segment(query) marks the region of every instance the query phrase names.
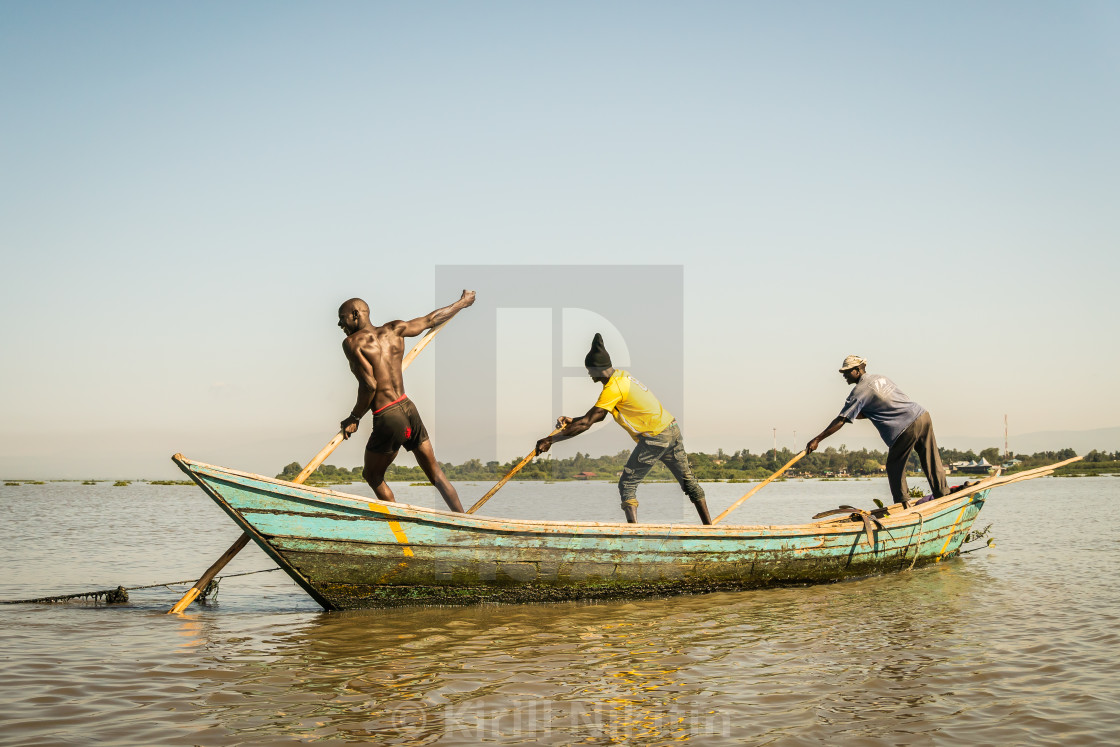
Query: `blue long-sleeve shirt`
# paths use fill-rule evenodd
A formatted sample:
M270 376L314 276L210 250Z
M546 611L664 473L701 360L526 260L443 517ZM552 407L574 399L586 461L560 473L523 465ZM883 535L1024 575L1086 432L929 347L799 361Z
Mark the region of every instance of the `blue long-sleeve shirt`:
M851 391L839 415L850 422L861 416L866 417L876 428L886 444L890 446L926 409L912 400L889 379L883 375L865 373Z

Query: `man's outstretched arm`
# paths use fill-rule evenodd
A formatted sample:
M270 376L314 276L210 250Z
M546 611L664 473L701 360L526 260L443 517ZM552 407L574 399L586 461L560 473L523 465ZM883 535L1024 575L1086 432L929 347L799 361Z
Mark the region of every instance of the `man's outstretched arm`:
M410 337L419 335L424 331L447 321L460 311L474 303L475 297L475 291L464 290L461 297L455 303L433 311L425 316L416 318L400 324L396 331L403 337Z
M846 418L842 416L837 416L822 432L808 442L805 449L807 455L811 453L817 449L821 441L830 436L842 428L848 422Z
M550 448L552 443L569 439L587 430L593 425L603 420L607 416L607 411L594 405L585 415L574 420L563 415L557 420L557 425L565 427L561 432L538 440L536 447L537 455L547 452Z

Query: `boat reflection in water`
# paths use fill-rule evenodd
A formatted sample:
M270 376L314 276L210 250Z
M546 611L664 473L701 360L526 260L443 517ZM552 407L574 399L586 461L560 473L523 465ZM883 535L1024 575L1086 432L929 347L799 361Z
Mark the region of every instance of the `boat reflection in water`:
M633 601L369 610L255 622L212 615L206 624L188 623L202 650L241 651L202 667L196 717L217 722L226 734L411 744L476 744L482 741L570 744L590 736L635 744L692 740L720 744L737 735L828 734L838 729L865 730L878 721L923 731L943 729L935 708L948 678L959 682L987 663L965 655L971 630L961 624L970 602L989 581L983 570L946 563L900 582L888 576L860 583L767 589L751 595L724 593Z

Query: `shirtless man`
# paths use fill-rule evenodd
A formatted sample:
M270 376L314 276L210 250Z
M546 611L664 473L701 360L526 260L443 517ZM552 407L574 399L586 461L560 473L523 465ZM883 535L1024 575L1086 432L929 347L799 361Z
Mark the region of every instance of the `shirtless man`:
M464 290L460 299L452 304L410 321L393 320L379 327L370 324L368 304L358 298L349 299L338 309L339 326L347 335L342 347L359 386L356 402L350 414L340 425L345 439L355 433L362 415L373 408L373 428L365 451L363 476L381 501L395 501L393 492L384 480L384 474L402 446L413 453L419 465L452 511L463 512L457 492L439 466L425 428L415 407L404 393L402 365L405 337L413 337L450 319L461 310L474 303L475 292Z

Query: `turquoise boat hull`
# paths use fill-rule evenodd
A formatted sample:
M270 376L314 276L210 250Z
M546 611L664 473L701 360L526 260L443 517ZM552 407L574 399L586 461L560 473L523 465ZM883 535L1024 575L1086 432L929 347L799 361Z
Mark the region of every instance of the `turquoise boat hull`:
M781 526L642 524L539 521L492 518L384 502L200 463L175 455L174 460L254 541L327 611L418 604L466 604L484 602L526 602L633 597L817 583L906 570L956 555L990 490L952 495L908 509L896 504L868 540L863 523L846 516L806 524Z

